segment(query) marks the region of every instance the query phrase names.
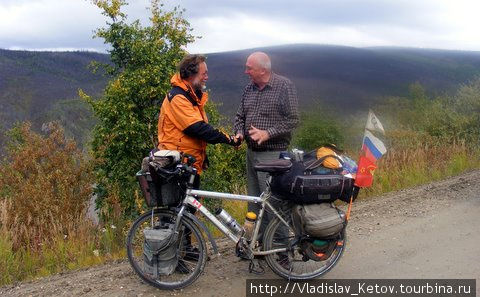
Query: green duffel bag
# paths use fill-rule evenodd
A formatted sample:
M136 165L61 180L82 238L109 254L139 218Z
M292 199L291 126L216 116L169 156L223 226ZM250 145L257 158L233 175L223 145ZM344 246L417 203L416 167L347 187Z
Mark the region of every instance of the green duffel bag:
M344 212L336 207L331 203L322 203L318 204L296 205L292 208L292 218L297 231L315 238L327 238L336 235L341 232L346 225L346 217Z

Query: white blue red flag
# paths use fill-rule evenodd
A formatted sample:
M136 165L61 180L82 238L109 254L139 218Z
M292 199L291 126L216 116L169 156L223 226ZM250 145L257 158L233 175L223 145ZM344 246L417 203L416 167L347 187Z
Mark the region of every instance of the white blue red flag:
M372 162L376 162L380 157L386 153L386 148L382 141L373 135L370 131L366 130L365 129L365 133L363 141L362 149L364 152L366 157L369 158Z
M383 134L385 133L383 126L375 115L370 110L365 130L362 147L362 153L359 160L355 181L355 185L359 187L370 187L373 182L373 175L376 168L376 161L387 152L386 148L383 142L372 134L372 132L379 132Z

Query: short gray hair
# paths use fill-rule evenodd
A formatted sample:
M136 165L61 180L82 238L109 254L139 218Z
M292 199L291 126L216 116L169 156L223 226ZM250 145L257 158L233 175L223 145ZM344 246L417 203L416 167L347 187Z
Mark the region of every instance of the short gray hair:
M268 55L266 58L262 57L259 58L258 61L261 67L265 69L270 72L271 70L271 62L269 58L268 59Z
M271 61L269 57L266 53L262 52L255 52L250 55L253 56L254 56L259 66L263 68L269 72L271 72Z

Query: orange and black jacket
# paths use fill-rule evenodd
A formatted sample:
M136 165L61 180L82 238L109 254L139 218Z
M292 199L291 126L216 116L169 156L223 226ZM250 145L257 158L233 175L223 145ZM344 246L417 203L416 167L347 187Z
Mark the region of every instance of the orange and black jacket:
M196 158L195 166L199 173L201 173L206 159L206 143L210 144L223 143L232 144L232 138L209 125L206 113L204 107L208 100L208 94L201 91L194 91L190 84L186 81L181 79L178 73L171 78L172 89L166 96L161 106L158 125L158 131L159 149L177 150L192 155Z

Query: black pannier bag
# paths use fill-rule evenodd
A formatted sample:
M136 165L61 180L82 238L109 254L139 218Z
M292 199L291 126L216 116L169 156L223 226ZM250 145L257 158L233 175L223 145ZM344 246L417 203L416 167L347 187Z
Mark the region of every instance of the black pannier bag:
M175 170L175 167L179 160L179 156L170 156L169 152L154 150L149 157L144 158L142 164L142 168L136 175L138 181L147 205L148 207L171 206L179 204L185 192L180 185L179 177L170 173L170 172Z
M168 224L162 228L158 229L146 228L143 230L145 238L143 250L144 268L145 273L152 275L155 279L160 275L169 275L174 272L178 264L177 244L172 242L174 224Z
M343 161L338 157L333 155L329 155L317 160L315 156L307 153L302 161L292 161L292 166L290 170L282 174L273 176L271 185L272 193L280 198L289 200L297 204L311 204L325 202L332 202L338 199L349 203L353 193L354 183L354 179L341 174L342 169L332 169L321 166L324 159L328 157L332 157L337 159L342 163Z

